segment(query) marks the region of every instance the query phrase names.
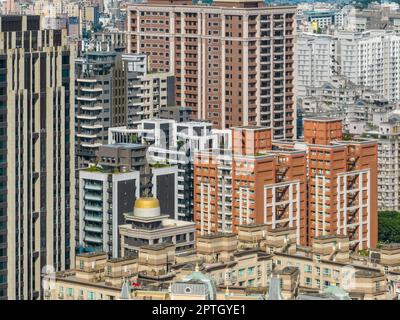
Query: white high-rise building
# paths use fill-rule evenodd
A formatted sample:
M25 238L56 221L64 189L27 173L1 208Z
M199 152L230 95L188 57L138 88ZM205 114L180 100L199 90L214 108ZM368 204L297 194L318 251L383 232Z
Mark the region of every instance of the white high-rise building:
M108 129L108 142L112 144L117 143L138 142L149 145L147 156L153 168L156 168L165 164L177 166L178 170L177 195L178 201L177 205L178 211L178 219L182 220L193 221L193 185L194 153L200 150L209 149L213 149L223 146L230 149L232 137L229 129L212 129L212 124L209 122L200 122L196 121L184 122L178 122L168 119L150 119L146 120L142 120L134 124L130 128L124 127L114 127Z
M295 59L295 71L297 75L297 81L295 85L295 90L297 97L303 97L306 86L320 86L336 74L341 74L356 84L368 87L392 101L400 99L400 73L399 69L400 57L400 35L391 30L375 30L357 33L349 32L340 32L334 35L323 35L306 33L300 34L298 38Z

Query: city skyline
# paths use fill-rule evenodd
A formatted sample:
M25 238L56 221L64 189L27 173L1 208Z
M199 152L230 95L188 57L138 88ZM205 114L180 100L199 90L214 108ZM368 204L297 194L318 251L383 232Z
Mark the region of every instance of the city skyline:
M270 2L259 0L215 0L211 2L186 0L5 0L0 6L0 300L396 300L400 299L400 4L392 3Z

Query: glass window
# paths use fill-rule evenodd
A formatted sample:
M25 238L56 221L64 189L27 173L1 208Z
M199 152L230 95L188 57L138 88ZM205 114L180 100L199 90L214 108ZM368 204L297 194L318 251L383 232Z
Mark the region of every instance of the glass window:
M89 290L88 295L88 300L95 300L96 295L95 292L90 292Z
M254 273L254 267L249 267L248 270L248 275L253 275Z
M331 269L327 268L324 268L323 271L323 275L326 276L330 276L331 274Z
M305 265L304 267L304 271L307 273L311 273L312 271L312 266L310 265Z

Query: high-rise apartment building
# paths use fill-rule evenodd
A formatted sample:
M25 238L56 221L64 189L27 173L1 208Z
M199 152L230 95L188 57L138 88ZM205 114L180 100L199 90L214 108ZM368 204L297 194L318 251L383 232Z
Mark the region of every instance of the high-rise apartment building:
M378 206L379 210L400 210L400 194L399 190L400 186L400 131L400 119L398 111L393 111L395 112L387 113L376 121L373 128L364 132L365 136L375 139L378 139Z
M112 126L114 118L124 121L125 109L125 103L124 99L125 85L121 75L122 71L122 63L117 59L117 52L96 51L85 53L83 57L76 60L76 146L77 164L79 168L84 168L94 161L96 150L107 141L107 129ZM115 95L121 95L122 91L122 99L116 99Z
M194 153L201 150L222 145L229 147L231 146L231 133L229 129L222 130L216 129L212 129L212 125L208 122L191 121L187 122L178 122L168 119L151 119L138 122L129 128L125 127L117 127L109 129L109 143L122 143L132 141L137 141L149 145L148 150L148 159L154 164L153 168L165 163L177 167L178 171L177 202L179 219L183 220L192 221L194 213L193 209L194 205L193 201L194 183L193 185ZM162 205L166 201L161 201Z
M77 218L77 246L82 249L97 252L106 252L110 257L117 258L119 254L118 225L124 223L124 218L123 214L129 211L135 199L139 198L140 186L140 175L138 171L115 172L93 168L83 169L79 171L79 184L80 188L79 193L80 197Z
M343 31L333 35L305 33L298 35L295 59L295 66L297 79L295 88L296 96L300 97L304 95L306 86L322 86L326 81L330 81L332 75L339 74L344 76L355 84L364 86L374 90L380 95L386 97L389 101L398 100L400 95L399 69L395 67L400 56L400 35L392 30L373 30L364 32L351 32Z
M125 222L124 214L131 211L134 202L141 196L155 196L162 201L161 209L164 214L172 219L176 219L177 199L177 168L167 165L151 168L146 159L147 145L125 144L102 145L97 153L97 161L98 165L79 170L79 200L77 204L76 229L76 238L77 246L82 251L88 250L96 252L104 251L111 257L117 258L120 253L120 249L118 227Z
M307 150L308 176L308 240L310 244L314 237L337 234L349 237L351 250L357 249L376 248L377 242L377 145L377 141L369 139L342 140L342 123L340 119L320 118L304 119L304 143Z
M95 153L101 145L106 143L108 135L108 128L115 126L120 126L131 124L135 121L152 118L158 115L160 109L175 104L173 89L174 85L174 78L171 73L151 73L147 71L147 59L146 55L123 54L117 51L93 51L84 53L83 58L77 59L76 100L77 153L78 165L81 169L95 160Z
M214 127L224 129L232 126L249 125L261 125L273 128L273 138L293 138L295 111L293 105L293 36L295 7L287 6L267 6L260 0L217 0L210 4L194 4L189 0L166 1L162 0L151 0L146 3L130 5L127 10L127 27L128 31L127 50L133 53L147 53L150 58L149 64L152 71L172 71L176 78L176 105L191 108L193 119L206 119L212 122Z
M194 213L197 231L199 235L209 234L217 232L232 233L237 233L239 225L250 224L265 224L274 229L289 227L296 229L297 243L305 245L307 241L306 218L306 154L304 150L272 148L271 130L261 127L234 127L232 131L232 150L213 149L200 151L195 154L194 175Z
M46 265L52 266L56 271L74 266L74 215L75 185L73 170L74 166L74 109L72 105L74 101L74 47L66 44L66 31L40 29L40 16L10 16L0 16L0 39L3 44L0 53L0 157L1 161L0 168L0 299L38 299L41 295L41 273Z
M195 154L194 173L194 211L197 233L201 235L219 232L228 232L237 233L240 225L265 224L273 230L280 230L287 227L295 229L298 244L310 244L315 237L338 234L349 237L351 250L375 248L377 244L377 141L370 139L343 140L341 120L329 118L316 118L304 120L304 141L280 140L271 141L271 135L267 128L259 127L232 127L232 149L213 149L200 151Z

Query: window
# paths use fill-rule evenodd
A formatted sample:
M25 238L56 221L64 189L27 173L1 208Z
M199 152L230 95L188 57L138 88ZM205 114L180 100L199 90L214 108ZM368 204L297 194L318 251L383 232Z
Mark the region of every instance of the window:
M320 275L320 267L316 267L316 274L319 275Z
M248 282L248 286L253 286L254 284L254 280L249 280Z
M380 281L378 281L375 283L375 287L376 291L379 291L380 289Z
M68 297L73 297L74 293L74 289L72 288L67 288L66 293Z
M316 254L316 260L319 264L321 262L321 258L319 254Z
M305 280L305 285L310 286L312 285L312 279L310 277L306 277Z
M249 267L248 270L248 275L253 275L254 273L254 267Z
M88 294L88 300L95 300L96 295L95 292L93 292L89 291Z
M330 281L324 281L324 288L331 286L330 285Z
M312 266L310 265L305 265L304 268L304 272L309 273L313 272L312 271Z
M323 275L326 276L330 276L331 274L331 269L327 268L324 268L323 271Z
M384 271L386 275L389 271L389 267L388 266L384 266Z
M84 266L84 261L82 260L79 261L80 265L79 263L80 269L81 270L83 270Z
M238 273L239 277L244 276L244 270L246 269L239 269Z

